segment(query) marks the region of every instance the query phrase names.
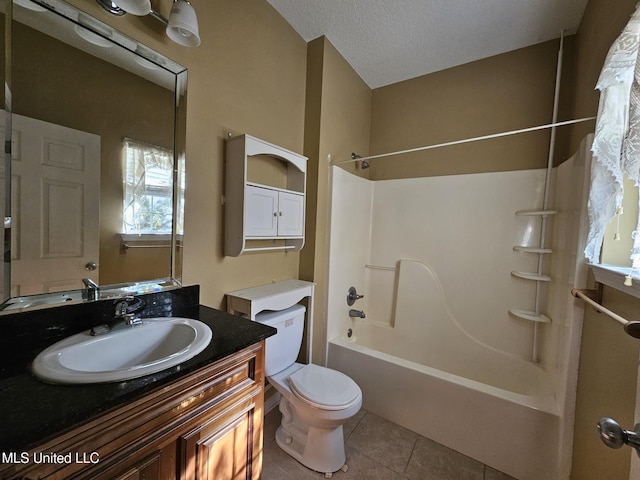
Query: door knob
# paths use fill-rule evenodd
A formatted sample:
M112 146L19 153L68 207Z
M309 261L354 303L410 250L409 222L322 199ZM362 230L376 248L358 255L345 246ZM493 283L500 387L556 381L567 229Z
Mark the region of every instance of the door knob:
M626 444L636 449L636 453L640 456L640 424L636 424L633 430L624 430L615 420L605 417L599 420L597 426L602 442L608 447L616 449L620 448Z

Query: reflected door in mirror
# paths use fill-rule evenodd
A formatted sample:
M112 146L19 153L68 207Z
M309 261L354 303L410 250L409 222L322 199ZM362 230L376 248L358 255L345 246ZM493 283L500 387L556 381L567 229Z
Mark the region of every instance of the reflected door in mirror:
M100 168L100 136L19 115L13 114L12 191L12 227L12 296L63 291L82 288L82 279L89 275L97 281L98 271L87 272L85 264L98 261Z

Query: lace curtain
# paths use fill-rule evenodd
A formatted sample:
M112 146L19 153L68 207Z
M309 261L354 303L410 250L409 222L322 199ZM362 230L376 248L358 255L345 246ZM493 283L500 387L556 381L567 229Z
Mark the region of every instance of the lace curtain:
M593 157L588 205L589 229L585 251L585 256L590 263L599 263L601 247L606 226L621 208L623 193L623 176L625 172L635 183L637 187L640 183L640 64L638 57L640 46L640 5L622 32L610 48L596 86L600 93L599 105L594 139L592 149ZM631 257L635 267L640 265L640 234L634 234L634 245Z
M124 144L125 158L124 178L123 233L153 233L160 234L171 233L172 227L173 164L173 151L164 148L125 138Z

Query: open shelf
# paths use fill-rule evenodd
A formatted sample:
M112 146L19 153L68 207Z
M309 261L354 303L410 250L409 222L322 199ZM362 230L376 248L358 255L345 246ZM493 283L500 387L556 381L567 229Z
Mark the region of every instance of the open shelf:
M510 275L520 278L533 281L545 282L549 282L551 280L551 276L529 272L512 271Z
M520 211L517 211L516 214L518 216L541 216L543 217L548 216L555 215L559 212L556 210L524 210Z
M513 249L515 251L527 253L541 254L551 254L552 250L551 249L535 247L523 246L514 246Z
M512 309L508 312L518 318L530 321L541 323L551 323L551 319L547 316L542 314L537 314L532 311Z

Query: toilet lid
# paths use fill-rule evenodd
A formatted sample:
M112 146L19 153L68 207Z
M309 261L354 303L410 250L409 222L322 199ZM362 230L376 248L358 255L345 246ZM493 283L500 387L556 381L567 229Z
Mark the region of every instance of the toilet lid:
M299 397L311 404L325 409L334 410L344 408L353 402L361 395L361 391L357 384L348 376L335 370L311 364L310 364L298 370L289 377L289 381L292 391Z

